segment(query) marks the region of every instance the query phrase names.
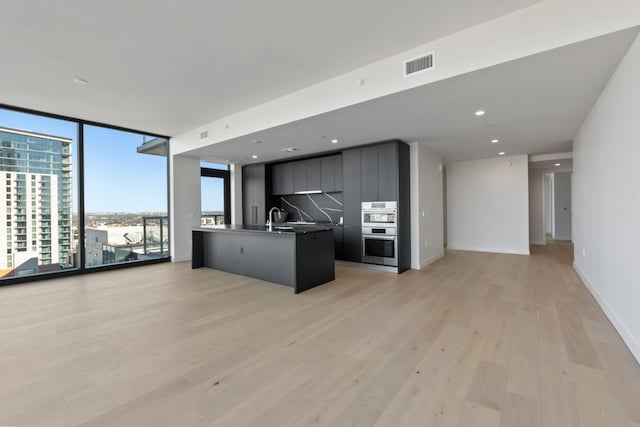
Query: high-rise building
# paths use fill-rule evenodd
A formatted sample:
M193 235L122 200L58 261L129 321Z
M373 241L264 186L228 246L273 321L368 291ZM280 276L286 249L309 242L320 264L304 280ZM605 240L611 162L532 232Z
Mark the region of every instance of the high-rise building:
M71 139L21 130L0 127L0 276L12 275L22 275L72 266L72 192Z

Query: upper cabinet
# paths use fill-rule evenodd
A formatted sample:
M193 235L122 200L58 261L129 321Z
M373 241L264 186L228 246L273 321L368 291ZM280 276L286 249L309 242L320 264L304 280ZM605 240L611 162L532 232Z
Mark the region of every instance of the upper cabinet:
M297 161L292 163L293 167L293 193L307 191L307 180L306 161Z
M273 194L278 195L284 195L293 193L293 165L290 161L289 163L282 163L273 165L272 170Z
M304 161L306 172L306 189L302 191L324 191L321 185L321 158L315 158Z
M398 167L397 146L397 142L392 142L368 146L361 148L361 181L362 201L398 201Z
M276 164L272 166L273 188L273 195L282 195L293 194L297 192L319 191L330 192L342 191L342 154L328 156L322 157Z

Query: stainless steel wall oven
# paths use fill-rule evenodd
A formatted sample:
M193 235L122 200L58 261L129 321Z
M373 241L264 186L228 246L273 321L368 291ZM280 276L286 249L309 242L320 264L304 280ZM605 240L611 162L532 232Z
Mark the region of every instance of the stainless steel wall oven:
M363 262L391 266L398 266L397 241L397 201L387 201L385 202L362 202L362 234Z

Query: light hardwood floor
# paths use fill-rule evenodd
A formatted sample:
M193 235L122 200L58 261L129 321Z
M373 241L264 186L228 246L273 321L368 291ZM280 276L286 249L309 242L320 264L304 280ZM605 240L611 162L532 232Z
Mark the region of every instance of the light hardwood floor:
M173 426L444 426L640 426L640 367L573 271L569 244L534 247L531 257L475 253L453 252L425 270L399 275L337 266L336 281L296 296L288 288L207 269L191 270L187 263L165 264L0 288L0 425Z

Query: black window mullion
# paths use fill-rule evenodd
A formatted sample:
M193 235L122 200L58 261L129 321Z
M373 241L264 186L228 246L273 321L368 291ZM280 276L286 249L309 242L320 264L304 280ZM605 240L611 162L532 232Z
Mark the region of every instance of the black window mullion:
M85 248L86 244L85 237L85 224L84 187L84 122L78 122L78 148L77 146L78 159L78 237L79 256L77 257L79 263L78 270L84 272L86 268L85 264L86 260L86 252Z

